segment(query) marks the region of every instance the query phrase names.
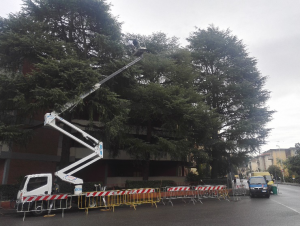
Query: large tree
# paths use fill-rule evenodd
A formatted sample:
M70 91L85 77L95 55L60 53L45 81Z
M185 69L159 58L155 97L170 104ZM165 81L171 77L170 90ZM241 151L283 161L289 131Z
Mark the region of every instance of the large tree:
M289 170L291 170L293 172L298 173L296 174L300 175L300 154L299 156L300 152L300 143L296 143L295 145L296 151L296 155L288 158L286 162L285 163L285 164Z
M193 60L193 64L198 75L195 82L198 92L204 95L206 105L217 113L220 124L212 128L212 135L210 140L208 140L204 146L206 151L210 153L211 159L212 172L211 176L215 179L218 175L218 165L222 160L222 156L227 156L231 153L240 152L252 153L258 151L260 146L264 143L270 129L266 128L266 123L271 120L272 111L268 110L265 104L269 97L269 91L263 89L267 78L261 75L257 68L257 61L252 57L250 57L243 42L235 36L231 34L230 30L221 30L213 26L211 26L206 29L198 29L188 37L189 45Z
M1 83L1 92L5 94L1 99L1 108L2 114L0 131L3 139L9 141L13 140L12 135L18 135L16 129L9 137L7 131L14 129L9 126L11 110L21 119L16 121L14 128L20 129L35 114L60 109L66 102L76 99L82 93L88 90L97 82L117 69L116 65L120 65L122 55L120 23L110 14L110 6L105 1L91 0L24 0L22 11L18 14L10 15L7 19L1 18L0 30L1 34L0 41L0 56L1 80L7 83ZM83 101L79 102L78 110L84 110L85 113L75 112L76 115L87 115L86 119L92 120L88 129L96 131L92 121L97 118L104 123L112 121L116 123L106 124L111 128L97 128L98 133L93 134L98 138L114 141L116 135L113 133L125 117L126 112L116 94L104 87ZM64 135L61 162L60 167L67 165L69 158L70 139ZM74 112L65 112L62 117L69 121L74 117ZM103 137L106 131L111 131L109 137ZM67 126L64 130L70 130Z
M151 159L158 158L163 154L169 153L175 161L186 161L187 155L197 148L198 144L207 134L206 130L209 119L207 109L203 106L201 96L194 89L193 85L194 75L189 51L180 48L176 38L168 38L166 34L162 33L155 33L149 36L140 39L144 41L148 51L145 55L143 60L139 66L139 71L135 71L135 78L126 91L128 95L127 97L130 102L130 110L128 124L131 129L134 133L128 141L127 151L137 159L141 160L143 164L143 179L147 180L149 176L149 164Z

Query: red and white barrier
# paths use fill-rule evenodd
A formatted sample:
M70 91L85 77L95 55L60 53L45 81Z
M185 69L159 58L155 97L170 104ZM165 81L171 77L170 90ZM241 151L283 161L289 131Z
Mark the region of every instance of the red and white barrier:
M131 190L130 189L129 194L143 194L154 193L154 189L133 189L135 190Z
M190 187L171 187L167 188L167 191L170 191L168 192L173 191L190 191Z
M185 202L186 198L187 200L188 198L189 202L193 202L194 205L196 201L195 198L195 191L190 189L192 188L189 186L178 186L176 187L167 187L163 188L164 194L162 198L163 205L164 204L165 204L164 200L168 200L168 204L169 202L173 207L173 203L172 200L176 199L180 199Z
M195 190L207 191L214 190L221 190L226 188L226 186L224 185L220 185L216 186L197 186L196 185Z
M154 193L155 191L155 189L133 189L133 190L115 191L110 191L92 192L88 192L86 193L86 197L91 197L104 196L121 195L141 194L145 194Z
M68 199L68 195L66 194L58 194L56 195L52 195L36 196L24 196L22 199L23 202L29 202L38 201L42 201L57 200Z
M196 192L198 200L199 201L204 198L216 198L220 200L220 196L221 197L229 201L228 196L229 198L226 185L197 185L199 186L195 186L194 189Z
M99 192L88 192L86 193L86 197L90 197L105 196L111 196L116 194L116 192L114 191L103 191Z

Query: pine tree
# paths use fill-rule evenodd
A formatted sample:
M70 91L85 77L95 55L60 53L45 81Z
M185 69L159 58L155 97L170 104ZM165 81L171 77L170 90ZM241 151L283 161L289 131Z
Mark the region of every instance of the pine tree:
M170 154L175 161L186 161L186 156L196 149L197 146L207 134L208 110L203 106L201 96L195 92L193 85L194 77L190 54L188 51L180 48L176 38L169 38L163 33L156 33L152 35L140 39L144 39L148 52L144 57L135 76L136 80L132 81L130 89L128 89L126 98L130 101L129 125L135 133L127 140L128 144L126 150L136 159L141 160L143 168L143 180L148 180L150 160L157 158L166 153Z
M221 124L212 128L212 135L211 140L204 145L206 150L211 155L212 177L215 178L218 176L218 165L223 156L228 156L228 153L242 152L251 153L258 151L260 146L264 143L270 129L266 128L266 124L271 118L273 112L267 109L265 104L269 97L269 91L263 89L267 78L260 74L257 68L255 59L249 56L245 46L241 41L228 30L222 31L212 25L205 30L199 28L189 36L188 40L190 44L188 47L192 53L193 63L197 74L196 85L199 93L205 95L205 102L207 106L218 114L218 119Z
M24 0L24 4L21 12L6 19L1 18L0 56L1 80L7 80L11 85L14 81L19 81L11 90L7 90L5 86L0 88L11 98L1 100L1 109L5 116L9 111L8 106L20 116L20 121L29 123L29 119L35 114L45 113L54 110L58 111L66 103L77 98L81 94L89 89L96 83L119 68L115 68L122 56L121 37L120 23L110 13L110 6L105 1L91 0L52 0L38 1ZM121 107L121 102L114 92L104 87L80 103L74 112L66 112L61 116L70 122L75 115L87 115L86 119L90 119L91 123L87 129L95 131L95 126L92 122L96 117L105 124L95 136L103 139L108 138L111 142L116 136L113 132L116 126L115 120L121 123L127 111ZM63 147L60 167L67 165L69 158L70 138L63 136ZM3 117L2 128L7 128L9 122L8 117ZM111 131L110 135L105 137L103 130ZM14 91L15 87L22 86L22 90ZM22 124L14 126L20 129ZM107 121L112 123L106 125ZM67 126L65 130L70 130ZM17 140L12 137L11 140Z

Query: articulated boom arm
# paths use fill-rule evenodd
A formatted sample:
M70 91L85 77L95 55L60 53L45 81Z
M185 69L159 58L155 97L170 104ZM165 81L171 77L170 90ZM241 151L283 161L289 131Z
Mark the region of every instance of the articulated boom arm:
M137 52L139 57L134 60L125 66L103 79L99 83L95 84L93 88L84 94L80 95L79 100L72 101L64 105L59 113L54 111L50 113L46 113L44 117L44 126L48 125L54 128L78 142L87 148L93 151L93 153L70 165L56 172L55 175L67 182L75 184L82 184L84 180L72 176L73 174L100 159L103 158L103 143L88 134L79 128L70 123L59 116L60 114L74 106L80 101L92 93L99 89L101 85L123 71L136 63L142 59L143 53L147 48L140 48ZM85 139L92 141L93 145L91 145L79 139L70 133L64 130L59 126L56 125L56 119L82 134ZM65 173L71 169L76 168L67 174ZM82 166L76 167L81 164Z

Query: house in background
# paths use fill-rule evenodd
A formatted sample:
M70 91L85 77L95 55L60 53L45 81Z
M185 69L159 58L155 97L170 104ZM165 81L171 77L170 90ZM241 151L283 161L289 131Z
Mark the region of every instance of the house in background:
M294 148L279 148L277 149L271 149L251 159L250 164L251 164L250 168L252 172L260 172L267 171L269 167L269 166L273 165L277 166L284 171L283 171L285 176L288 176L288 171L284 170L282 162L288 159L288 158L296 155L296 149Z

